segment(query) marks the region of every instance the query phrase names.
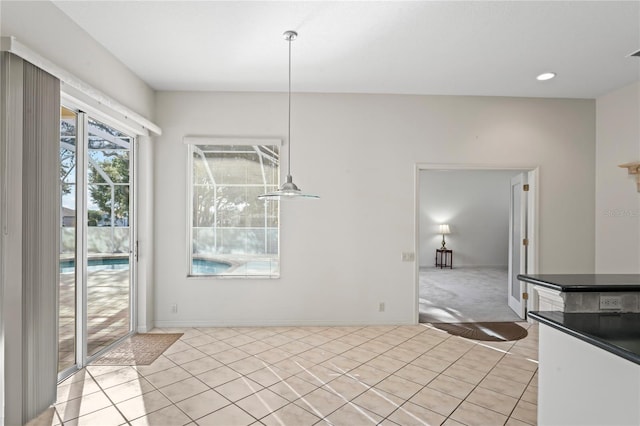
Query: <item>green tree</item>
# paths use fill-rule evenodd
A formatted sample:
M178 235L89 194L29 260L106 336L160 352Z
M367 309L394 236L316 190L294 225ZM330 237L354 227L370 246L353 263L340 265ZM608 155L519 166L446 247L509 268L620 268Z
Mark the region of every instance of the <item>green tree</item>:
M103 213L101 211L93 210L88 210L88 226L97 226L97 224L102 218Z
M63 195L71 193L71 187L72 183L75 183L75 174L76 158L75 151L71 148L75 146L75 136L76 130L75 125L75 121L71 122L62 119L60 130L61 137L60 156L60 172L61 190Z
M76 177L73 174L75 167L75 152L62 148L60 150L60 172L61 190L63 195L71 193L71 184L68 179L73 179Z
M93 201L100 209L104 213L111 214L112 192L113 189L114 207L114 220L128 218L129 214L129 160L127 152L119 151L99 151L103 160L94 159L95 166L90 164L89 183L89 191ZM104 177L103 174L98 172L96 166L100 168L103 173L106 174L115 185L112 187Z

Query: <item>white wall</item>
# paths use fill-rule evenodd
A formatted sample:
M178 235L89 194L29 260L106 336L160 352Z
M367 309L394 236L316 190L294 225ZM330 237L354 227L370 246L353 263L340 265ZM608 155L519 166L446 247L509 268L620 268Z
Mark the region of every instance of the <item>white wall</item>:
M155 232L156 322L157 326L211 324L314 324L411 323L415 321L415 264L401 261L401 252L415 250L416 163L444 163L540 166L540 272L594 272L595 101L589 100L561 100L465 97L311 94L294 94L292 124L293 177L304 190L319 194L323 198L282 204L281 233L282 276L279 280L187 279L186 161L188 152L180 139L187 134L285 137L286 133L286 94L158 92L157 121L164 131L155 148ZM386 303L386 312L378 313L378 302ZM170 304L178 303L178 313L170 314Z
M596 100L597 121L596 144L596 245L596 273L640 273L640 195L636 187L636 176L629 175L626 169L619 168L618 165L631 162L640 161L640 83L636 83L602 96Z
M20 42L50 61L144 117L153 119L155 110L155 92L146 84L49 1L0 1L0 32L2 36L14 36ZM140 195L138 203L139 232L138 237L141 242L141 248L138 265L138 330L145 331L153 326L153 237L151 233L153 221L151 204L153 199L148 194L152 193L153 183L151 179L153 169L151 140L147 137L141 137L139 143L138 194Z
M434 267L435 249L441 247L442 235L438 233L438 224L449 223L451 233L445 237L447 248L454 250L454 263L455 267L472 266L493 266L508 267L510 183L510 178L522 172L513 170L505 171L485 170L481 171L463 170L429 171L424 169L420 173L420 195L419 200L420 240L419 263L421 267Z
M155 93L152 89L52 3L48 1L4 1L0 2L0 32L2 36L14 36L17 40L45 58L144 117L153 120L155 113ZM153 184L152 141L150 137L139 137L139 148L137 177L138 183L138 238L141 247L138 265L138 331L145 331L152 327L153 317L152 303L153 299L153 241L152 228L153 224L152 199Z
M62 68L113 98L137 113L151 120L154 118L155 94L152 89L125 66L52 3L48 1L13 1L1 0L0 5L0 35L5 36L15 36L17 40ZM113 31L117 30L116 24Z

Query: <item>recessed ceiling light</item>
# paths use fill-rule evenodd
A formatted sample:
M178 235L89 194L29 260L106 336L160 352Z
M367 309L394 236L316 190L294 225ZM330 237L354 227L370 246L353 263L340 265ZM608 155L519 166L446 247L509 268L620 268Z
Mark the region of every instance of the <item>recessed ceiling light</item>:
M556 73L550 72L545 72L547 73L543 73L537 76L536 79L540 81L546 81L554 78L555 76L556 78Z

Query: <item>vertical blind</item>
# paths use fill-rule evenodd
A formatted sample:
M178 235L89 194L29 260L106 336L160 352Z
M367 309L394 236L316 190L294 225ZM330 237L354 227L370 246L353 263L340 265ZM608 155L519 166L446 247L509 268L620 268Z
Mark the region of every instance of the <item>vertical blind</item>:
M22 202L23 230L23 254L24 336L23 340L25 391L24 409L25 421L34 417L56 400L57 362L57 292L59 236L58 229L60 211L59 190L59 173L60 83L58 79L29 63L24 61L23 170L23 198Z
M3 297L2 322L4 338L3 392L4 418L6 424L25 424L55 402L57 374L57 323L59 190L59 132L60 86L59 80L33 65L11 54L2 53L2 124L7 127L1 138L2 158L2 256L3 270L2 274Z

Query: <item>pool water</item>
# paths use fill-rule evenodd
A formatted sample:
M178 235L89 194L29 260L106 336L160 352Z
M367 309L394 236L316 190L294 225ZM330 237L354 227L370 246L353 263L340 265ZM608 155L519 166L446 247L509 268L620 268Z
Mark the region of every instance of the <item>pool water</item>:
M219 274L225 271L231 267L231 264L223 262L216 261L204 259L200 259L194 258L192 261L192 275L208 275Z
M129 269L129 257L114 257L112 258L92 258L88 259L87 271L113 270L125 270ZM60 260L60 273L71 273L75 272L75 259L67 259L63 260Z

